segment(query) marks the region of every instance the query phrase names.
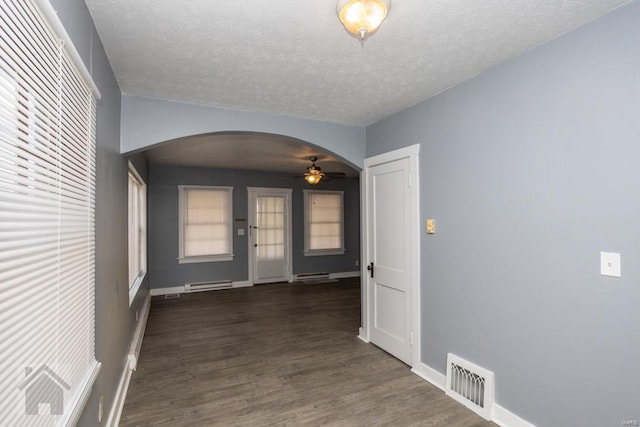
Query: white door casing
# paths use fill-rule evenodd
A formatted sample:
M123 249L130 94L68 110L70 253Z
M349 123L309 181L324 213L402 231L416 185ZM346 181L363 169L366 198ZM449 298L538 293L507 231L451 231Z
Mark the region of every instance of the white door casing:
M373 343L413 367L420 362L420 299L419 278L420 240L418 160L419 144L366 159L362 178L363 238L364 258L362 264L363 327L360 332L360 338ZM374 275L373 279L367 268L373 263Z
M249 187L248 191L249 235L248 241L249 259L249 280L254 284L279 282L286 281L291 282L293 278L292 270L291 201L292 189L264 188Z

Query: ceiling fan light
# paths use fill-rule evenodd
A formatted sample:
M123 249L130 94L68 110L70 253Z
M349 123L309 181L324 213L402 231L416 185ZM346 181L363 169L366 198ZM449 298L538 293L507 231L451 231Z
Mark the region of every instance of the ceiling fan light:
M305 178L306 182L312 185L318 184L321 180L322 178L322 174L305 173Z
M304 175L305 180L312 185L318 184L325 175L321 170L322 169L314 164L318 157L313 156L309 158L311 159L312 165L307 167L307 171Z
M367 35L375 31L381 24L385 18L390 7L390 0L339 0L337 4L337 13L340 20L346 29L350 32L359 36L364 40Z

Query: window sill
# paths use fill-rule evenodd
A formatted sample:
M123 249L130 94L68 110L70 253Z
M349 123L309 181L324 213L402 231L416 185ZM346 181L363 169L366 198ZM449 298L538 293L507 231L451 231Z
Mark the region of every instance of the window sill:
M328 249L326 250L308 250L304 251L304 256L316 256L335 255L343 255L345 251L344 249Z
M199 263L210 262L233 261L234 255L232 254L226 254L224 255L209 256L189 257L178 257L178 263L180 264Z
M141 285L145 278L147 273L146 274L146 270L144 273L138 276L130 286L129 289L129 306L130 308L135 298Z

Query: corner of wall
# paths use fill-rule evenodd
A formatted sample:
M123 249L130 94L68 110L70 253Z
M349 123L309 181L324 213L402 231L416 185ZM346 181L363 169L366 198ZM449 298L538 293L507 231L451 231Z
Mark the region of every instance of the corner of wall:
M493 403L491 420L502 427L534 427L536 426L513 413L507 409L496 403ZM446 388L446 376L438 371L422 362L419 362L410 370L415 374L444 392Z

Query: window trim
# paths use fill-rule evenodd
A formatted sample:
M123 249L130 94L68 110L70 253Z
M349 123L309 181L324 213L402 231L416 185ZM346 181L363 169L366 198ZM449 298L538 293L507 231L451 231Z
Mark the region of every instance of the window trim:
M304 209L304 256L316 256L339 255L343 255L345 252L345 247L344 242L345 238L344 233L344 218L345 214L344 209L344 191L316 190L303 189ZM309 196L312 194L335 194L340 196L341 210L341 222L340 226L341 238L341 248L321 249L309 249L310 238L309 235L310 230L309 215Z
M141 263L141 269L132 283L129 283L129 306L131 306L147 274L148 266L147 235L147 186L130 160L128 163L128 179L132 178L139 187L142 193L140 196L144 203L141 210L138 214L141 221L138 222L138 233L143 234L139 237L140 247L144 252L143 261ZM128 245L128 251L132 250Z
M178 218L179 240L179 255L177 259L179 264L214 262L233 261L234 257L233 248L233 186L213 186L191 185L178 185ZM229 203L228 217L229 221L228 227L229 233L229 253L216 255L184 256L184 229L185 225L184 221L185 203L186 200L185 195L189 189L198 189L226 191Z

